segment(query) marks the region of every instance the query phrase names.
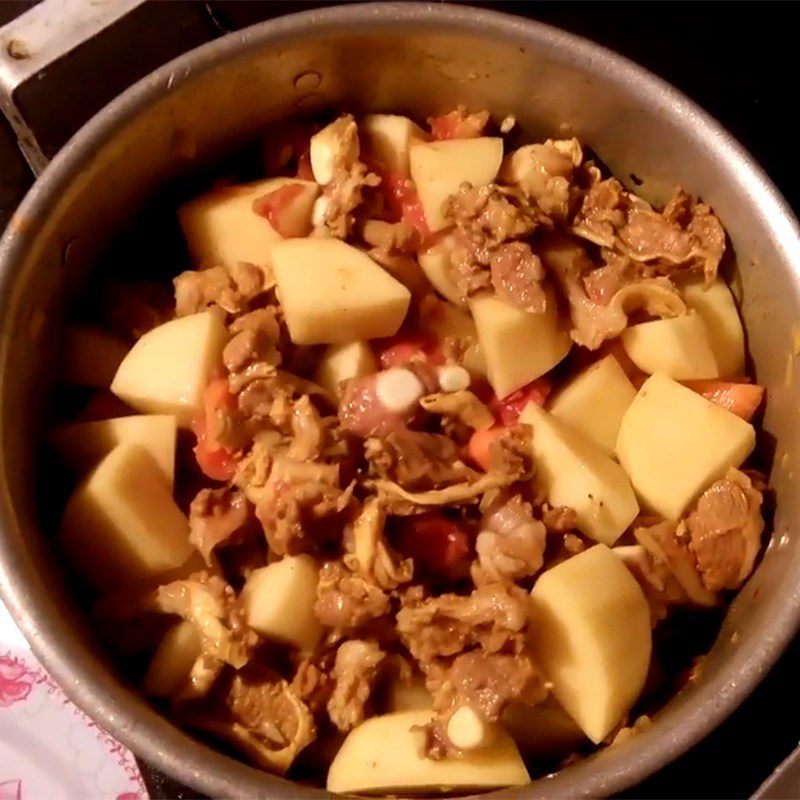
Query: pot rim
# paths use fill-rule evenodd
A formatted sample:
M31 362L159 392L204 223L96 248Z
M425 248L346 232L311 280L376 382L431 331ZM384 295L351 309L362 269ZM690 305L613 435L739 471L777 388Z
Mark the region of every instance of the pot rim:
M632 98L648 102L658 96L666 117L726 164L731 178L766 219L777 247L789 262L800 264L800 228L789 206L755 160L723 127L681 92L632 61L586 39L539 22L494 11L454 5L379 2L305 11L269 20L213 40L169 62L129 88L82 127L60 151L26 195L0 242L0 321L13 283L14 272L59 196L97 151L96 142L107 142L130 121L162 97L168 83L175 88L199 74L269 44L301 39L309 29L316 34L365 27L390 27L398 23L482 34L536 48L557 61L573 63L623 86ZM213 796L272 795L301 798L328 796L325 792L278 779L221 754L173 726L140 697L129 694L114 676L91 669L80 659L80 647L61 640L44 613L48 598L35 597L22 577L33 577L32 566L11 547L9 537L0 535L0 594L41 662L74 702L128 747L162 771ZM659 723L605 754L601 763L591 758L528 785L499 791L497 797L607 796L639 782L680 755L719 725L751 692L787 646L800 624L800 575L790 583L767 628L760 632L758 646L749 652L735 651L714 677L696 689L692 709L669 720L668 708L659 716ZM5 492L0 495L0 521L3 527L17 522ZM796 271L787 278L798 282Z

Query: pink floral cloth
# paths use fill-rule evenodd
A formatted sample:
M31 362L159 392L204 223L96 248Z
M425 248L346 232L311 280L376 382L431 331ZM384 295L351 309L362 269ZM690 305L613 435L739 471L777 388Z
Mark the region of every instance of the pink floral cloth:
M147 800L148 795L136 762L132 754L69 701L59 687L35 660L26 643L5 609L0 602L0 800Z

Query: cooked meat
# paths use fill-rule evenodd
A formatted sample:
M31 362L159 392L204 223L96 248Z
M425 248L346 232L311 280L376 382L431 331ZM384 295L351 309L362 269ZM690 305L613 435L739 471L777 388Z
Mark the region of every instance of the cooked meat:
M386 407L377 395L377 375L373 374L350 380L345 386L339 408L339 416L343 429L357 437L385 436L392 431L402 428L405 424L405 416Z
M244 494L237 489L224 488L214 490L205 488L199 492L191 503L189 513L189 542L196 547L208 566L212 565L212 552L218 545L236 540L237 535L243 533L251 519L251 509Z
M739 470L730 470L726 477L716 482L703 493L687 519L687 525L690 537L689 547L696 558L704 586L712 592L738 588L750 574L759 551L764 523L761 513L762 494L754 488L750 479Z
M270 306L255 310L234 319L229 328L233 335L223 351L223 362L229 373L238 373L253 364L260 362L277 367L281 362L281 354L277 346L280 338L280 328L275 307Z
M239 314L246 310L250 302L270 288L273 282L260 267L243 262L230 266L212 266L201 271L188 270L182 273L174 279L176 302L176 315L180 317L196 313L210 307L215 306L232 315Z
M351 639L342 643L338 648L332 674L335 682L333 691L327 705L328 714L334 725L340 730L345 732L351 730L363 721L366 715L365 707L371 696L378 674L379 668L386 656L376 642L357 639Z
M516 241L500 244L489 258L492 285L499 298L520 309L534 313L540 313L545 310L547 299L542 286L545 274L540 258L533 253L528 243Z
M548 532L561 533L568 533L577 529L577 516L575 510L566 506L556 507L547 506L542 511L542 520Z
M303 395L300 399L294 402L291 417L291 425L292 441L287 453L288 458L298 461L314 461L321 456L325 440L325 429L323 425L321 416L307 395Z
M455 655L471 647L480 646L487 654L510 648L515 653L521 652L525 639L524 632L529 620L530 609L528 593L516 586L497 583L479 587L468 596L446 594L435 597L425 597L421 586L414 586L403 597L401 610L397 613L397 629L403 642L417 661L423 664L439 658Z
M470 138L480 137L490 118L489 114L486 110L468 114L464 106L459 105L456 109L446 114L428 119L432 137L439 140Z
M495 423L494 416L485 404L478 399L471 391L465 390L451 392L440 392L423 397L420 401L421 407L427 412L443 416L442 425L443 430L452 438L457 438L458 429L456 423L467 429L469 434L473 430L485 430L492 427Z
M291 683L292 690L304 703L312 713L316 715L324 710L332 692L334 683L331 673L334 657L334 652L328 648L320 652L316 652L306 655L298 665Z
M344 564L338 561L332 561L324 564L320 571L316 602L314 610L317 618L325 626L341 632L357 630L366 624L389 613L391 609L389 596L377 586L346 568Z
M498 475L507 476L510 482L526 480L534 474L530 442L531 431L528 425L519 424L508 428L504 431L503 435L493 440L489 447L490 463L490 472Z

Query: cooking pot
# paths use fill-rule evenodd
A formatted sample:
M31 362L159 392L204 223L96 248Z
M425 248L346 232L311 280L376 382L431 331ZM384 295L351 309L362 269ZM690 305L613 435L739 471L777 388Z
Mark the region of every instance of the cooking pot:
M37 452L47 401L52 396L59 339L69 302L114 233L164 181L222 155L264 131L274 120L323 108L403 112L421 119L461 102L472 109L489 108L497 120L513 113L526 140L577 135L620 177L636 183L637 192L658 203L677 182L712 205L727 228L735 255L734 284L740 297L757 379L768 388L763 451L770 460L776 510L769 545L757 570L734 602L698 677L654 717L654 724L621 743L526 787L501 791L497 796L534 798L606 796L636 783L692 746L734 710L776 660L800 623L800 464L796 464L800 378L793 341L800 310L800 241L797 223L782 197L753 160L716 122L673 88L625 59L582 39L544 25L492 12L446 5L378 3L309 11L267 22L207 44L162 67L124 93L87 124L44 170L13 218L0 245L0 593L40 659L76 704L144 759L179 780L213 796L308 798L325 794L261 772L204 745L160 715L111 665L63 574L51 536L57 505L40 487Z

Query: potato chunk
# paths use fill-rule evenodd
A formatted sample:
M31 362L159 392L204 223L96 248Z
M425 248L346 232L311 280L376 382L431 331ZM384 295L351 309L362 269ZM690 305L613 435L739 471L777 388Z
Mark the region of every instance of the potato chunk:
M639 696L647 675L652 649L649 606L640 586L619 558L605 545L600 544L563 562L541 574L531 592L535 622L531 627L534 651L547 677L553 684L553 694L591 740L599 744L619 722Z
M130 406L143 413L175 415L179 427L189 427L193 418L202 406L202 396L213 370L221 364L222 350L228 339L228 332L220 317L212 312L206 311L172 320L149 331L136 342L120 365L111 385L111 391Z
M66 382L82 386L101 388L109 387L119 366L129 349L129 345L102 329L88 325L74 325L67 328L63 355L62 378Z
M314 380L333 396L339 398L341 394L341 382L374 373L377 369L377 363L374 355L368 343L361 341L342 344L330 345L323 354L317 367Z
M263 267L270 263L270 246L282 238L266 218L253 210L254 201L288 184L298 185L301 191L283 213L293 216L285 221L288 227L299 228L310 224L312 209L320 188L315 183L288 178L272 178L251 183L215 189L182 205L177 212L195 269L220 265L228 266L244 261Z
M456 139L420 144L411 147L409 159L411 176L416 186L425 214L427 225L432 232L443 230L451 223L444 214L444 204L447 198L456 192L463 182L475 186L481 186L491 183L497 175L502 161L503 145L501 138L480 137L471 139Z
M458 343L463 350L461 364L474 375L485 376L487 371L486 362L478 338L478 334L474 320L468 313L452 304L431 296L421 304L419 324L422 330L428 331L443 345L449 340Z
M623 415L636 395L636 390L613 355L609 355L593 364L577 376L557 395L550 409L552 415L573 427L608 453L613 454L619 428Z
M629 327L621 334L621 340L626 352L637 367L649 374L660 372L678 380L717 378L719 371L705 324L698 314L691 311L682 316L651 321Z
M554 295L548 291L546 311L537 314L521 311L490 294L478 296L471 299L470 307L477 329L479 341L486 361L488 380L498 397L502 398L547 372L562 360L570 350L571 342L568 332L561 327Z
M332 344L390 336L397 332L406 314L410 300L410 292L363 252L337 239L292 239L275 245L272 251L273 267L278 286L280 300L292 341L298 344Z
M170 628L164 635L151 660L144 678L144 688L146 693L155 697L172 698L178 696L186 685L193 667L201 652L200 636L194 624L188 621L181 621Z
M755 446L755 431L752 425L666 376L658 374L652 376L643 384L622 420L615 450L643 505L667 519L677 520L696 497L715 480L723 476L730 467L739 467Z
M322 636L322 626L315 617L313 609L315 603L319 571L315 560L306 554L289 556L252 572L248 578L241 595L248 625L263 637L307 651L314 648Z
M150 453L162 474L167 485L171 488L174 481L176 430L175 418L170 415L133 415L113 419L71 424L60 428L52 433L51 442L65 463L77 472L86 472L118 445L123 443L138 444Z
M411 729L430 722L431 711L418 710L389 714L368 719L349 734L330 766L326 789L331 792L364 793L422 794L472 789L481 790L500 787L524 785L531 780L512 738L502 730L498 732L493 742L485 747L469 751L461 757L453 757L436 760L420 757L422 733Z
M632 487L622 468L595 444L581 434L534 403L529 403L520 416L520 422L533 426L532 448L537 470L535 482L553 506L568 506L575 510L580 531L595 540L609 545L613 544L637 516L639 509Z
M429 140L428 134L407 117L399 115L379 114L372 114L364 116L359 126L361 137L365 141L371 157L382 169L399 177L409 177L409 154L411 145Z
M456 306L463 308L468 306L467 298L463 296L460 290L450 276L450 269L452 245L452 237L448 235L439 240L429 248L420 252L418 256L419 265L436 291Z
M720 279L706 289L702 280L695 280L683 287L684 297L689 307L698 313L705 324L709 338L719 369L719 377L727 379L735 379L744 375L745 367L744 333L741 321L732 293L724 280Z
M139 445L121 444L105 457L91 474L76 488L67 504L61 523L59 536L64 551L72 561L75 568L94 588L104 591L129 583L152 580L182 566L193 552L188 540L188 521L176 504L157 464L149 453Z

